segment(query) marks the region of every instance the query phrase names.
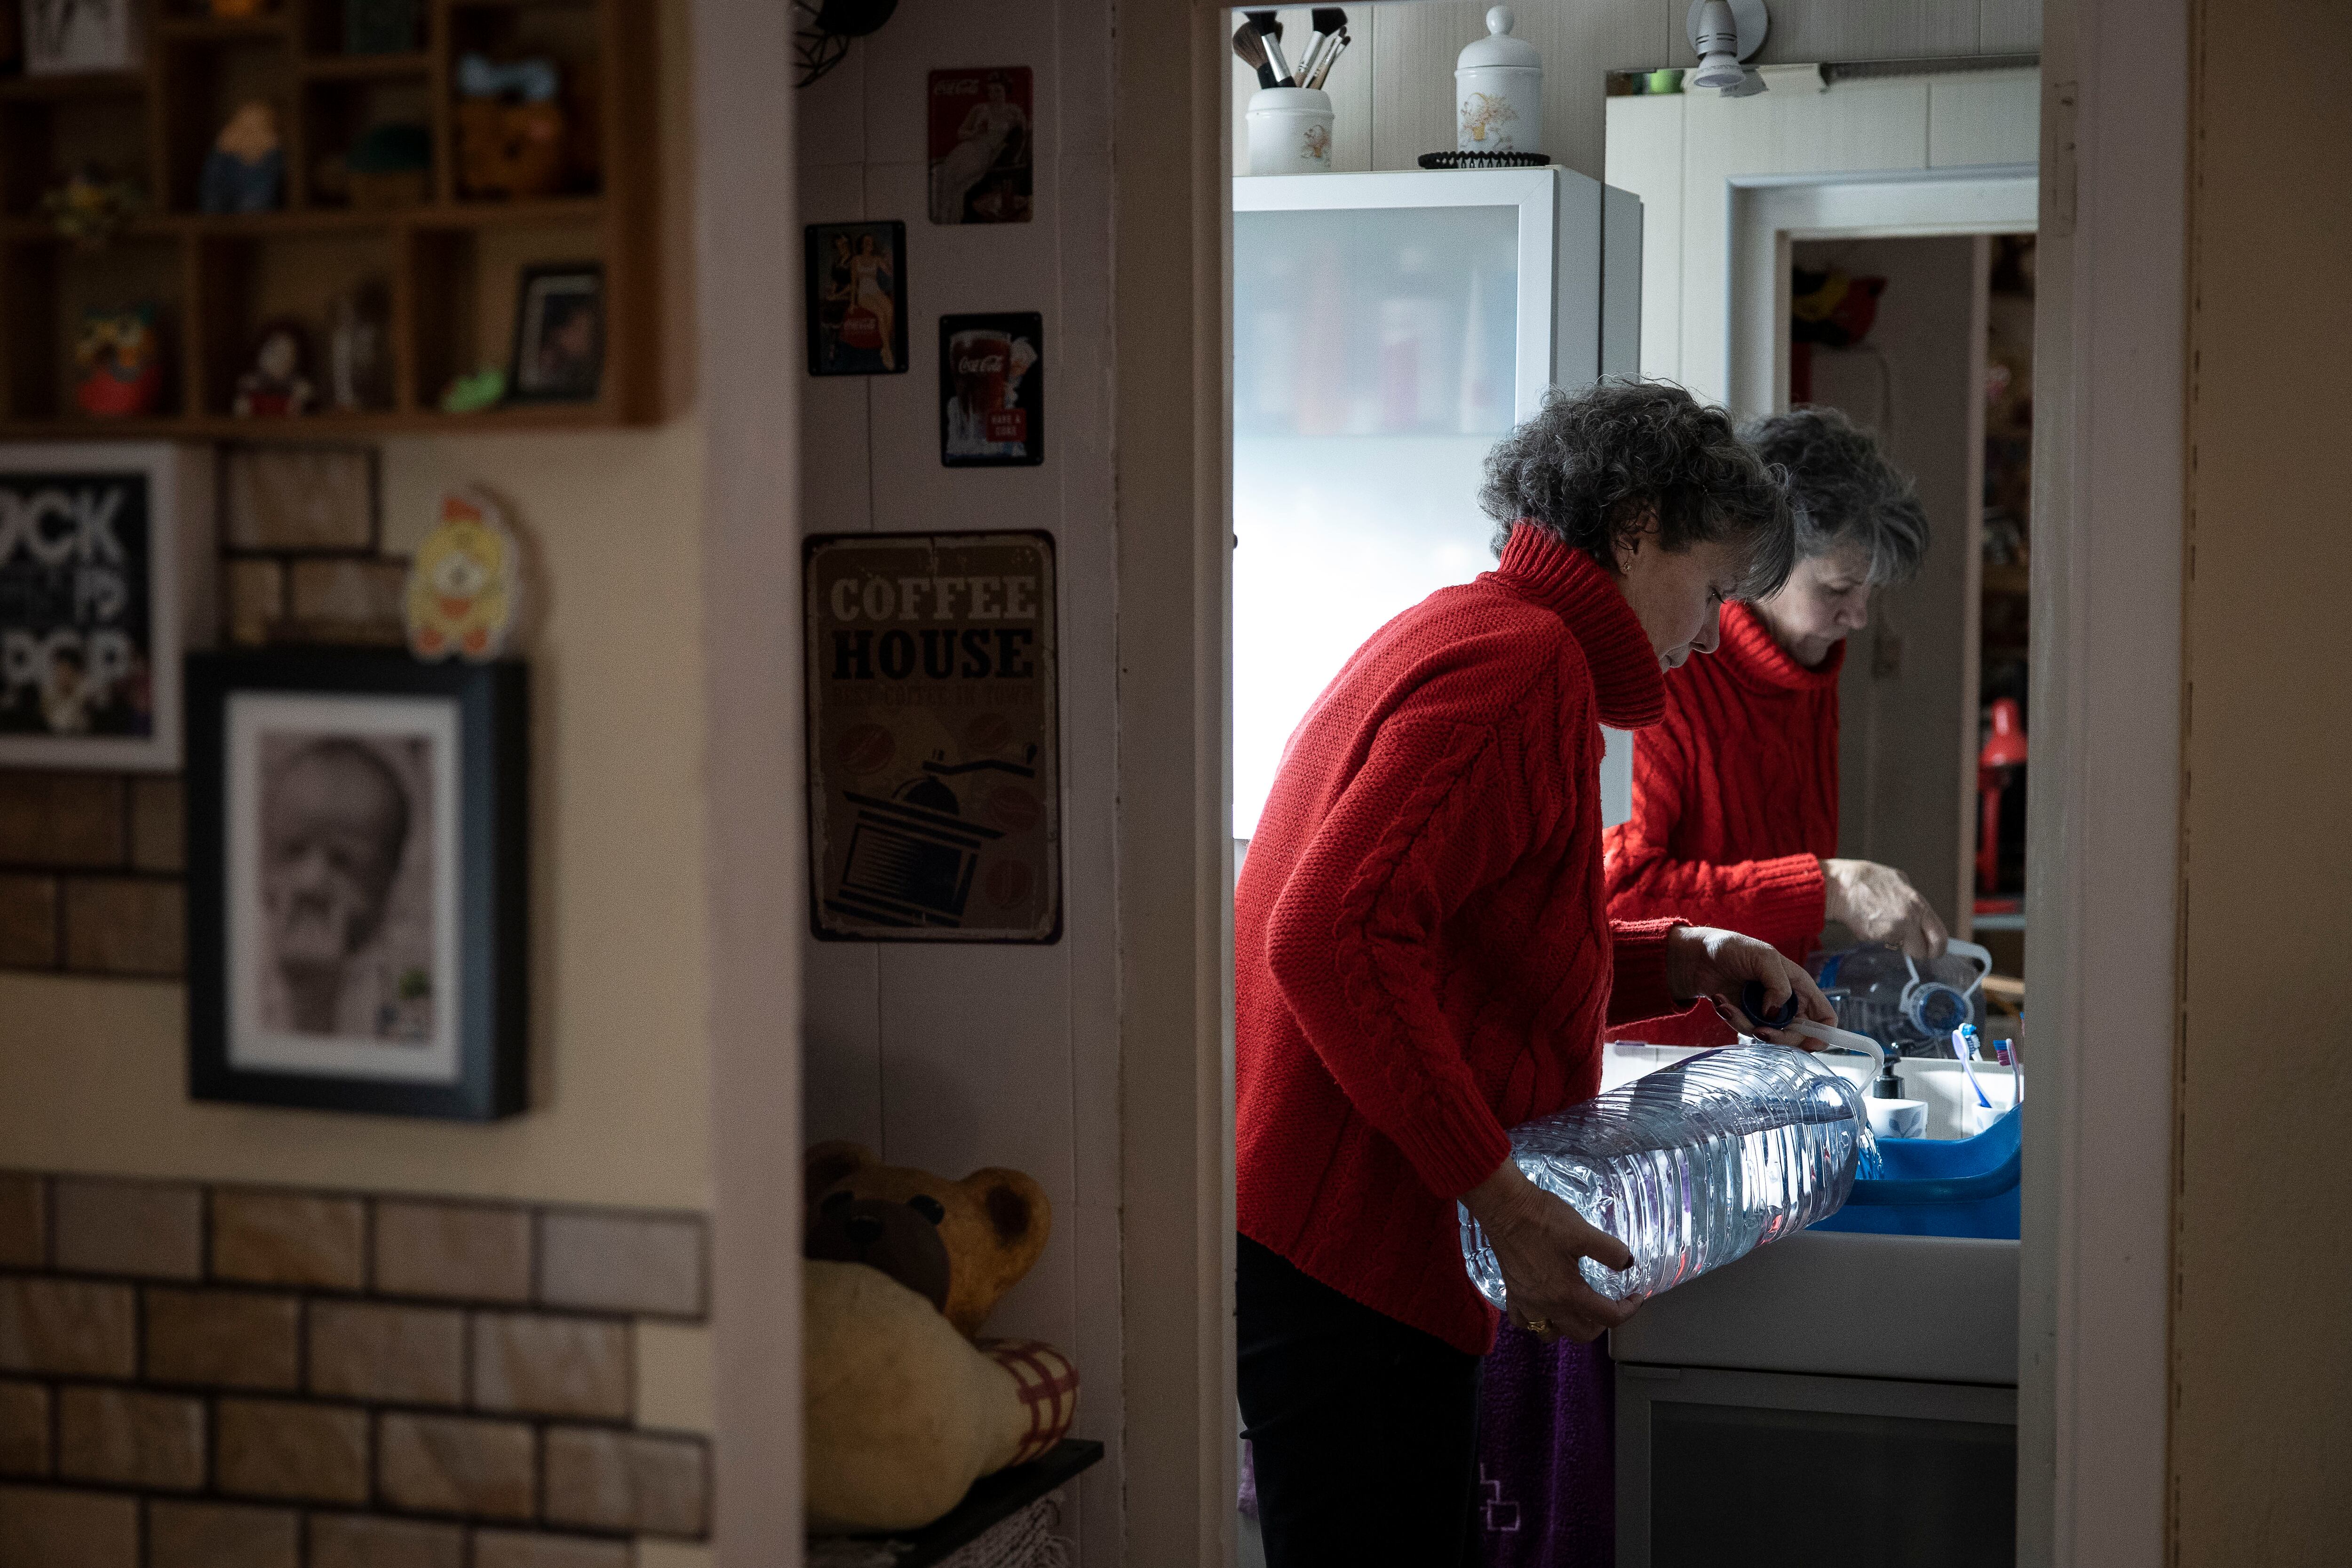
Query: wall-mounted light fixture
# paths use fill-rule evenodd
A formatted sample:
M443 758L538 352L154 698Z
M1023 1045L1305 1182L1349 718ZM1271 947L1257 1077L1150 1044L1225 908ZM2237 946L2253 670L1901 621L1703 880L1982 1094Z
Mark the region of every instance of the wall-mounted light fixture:
M1763 79L1755 70L1743 68L1741 63L1762 47L1769 24L1763 0L1692 0L1686 25L1691 46L1701 63L1689 79L1692 87L1717 89L1727 97L1743 97L1765 90Z
M892 15L898 0L793 0L797 20L795 52L800 73L796 86L806 87L824 76L845 57L851 41L877 31Z

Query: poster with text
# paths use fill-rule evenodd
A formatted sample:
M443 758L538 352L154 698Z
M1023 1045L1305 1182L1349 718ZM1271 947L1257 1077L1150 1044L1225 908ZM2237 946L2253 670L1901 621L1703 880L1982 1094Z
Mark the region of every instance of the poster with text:
M178 766L178 675L182 645L182 530L194 529L197 552L209 552L208 519L189 515L191 480L208 480L176 449L164 446L61 443L0 445L0 766L167 768Z
M804 569L813 928L829 939L1054 942L1061 929L1055 564L1051 537L1039 532L828 536L808 542Z
M933 70L929 77L929 218L936 225L1028 222L1032 216L1033 168L1033 74L1027 66Z
M941 316L940 323L940 383L941 462L949 467L1038 466L1045 458L1045 381L1042 315L1034 311Z

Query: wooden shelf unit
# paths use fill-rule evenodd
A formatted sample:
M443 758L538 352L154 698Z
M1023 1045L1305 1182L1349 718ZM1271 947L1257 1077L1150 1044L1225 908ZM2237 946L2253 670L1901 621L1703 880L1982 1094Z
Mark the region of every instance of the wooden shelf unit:
M199 0L149 0L143 65L135 70L0 79L0 439L79 437L315 439L397 432L581 428L653 421L659 414L655 25L651 0L423 0L423 37L414 51L366 56L341 52L344 0L286 0L257 18L214 19ZM551 197L510 202L466 196L457 179L456 58L471 49L502 59L552 54L565 69L564 102L593 113L596 168ZM516 287L526 266L587 262L604 268L605 337L599 397L589 403L512 405L466 416L442 413L437 399L452 376L491 363L509 369ZM310 335L310 377L325 398L328 300L362 281L381 285L390 303L391 402L380 409L239 420L230 403L264 322L292 316ZM156 415L126 420L86 416L75 405L73 350L86 310L155 305L166 358L165 385ZM235 105L259 96L276 106L286 163L282 209L253 215L204 215L196 203L203 160ZM320 162L383 121L425 124L433 147L425 199L416 205L363 210L338 202L319 187ZM85 164L141 185L147 207L102 250L84 251L59 237L42 211L41 196Z

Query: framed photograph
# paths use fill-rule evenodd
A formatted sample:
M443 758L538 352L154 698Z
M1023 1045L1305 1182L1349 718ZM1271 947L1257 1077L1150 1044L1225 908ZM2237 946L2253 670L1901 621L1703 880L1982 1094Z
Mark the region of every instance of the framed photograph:
M137 0L22 0L24 65L28 76L132 69L142 64L143 37L142 21L144 6Z
M940 322L940 383L941 462L948 467L1033 466L1043 464L1045 451L1043 335L1041 313L1018 312L942 316Z
M813 930L823 940L1052 942L1061 934L1055 549L1050 535L1029 532L845 535L809 540L804 566Z
M929 76L929 217L937 225L1026 222L1031 220L1033 186L1032 72L1026 66L934 70Z
M808 225L805 230L805 283L809 371L812 375L902 374L908 369L907 281L905 273L906 231L904 222L891 221Z
M97 769L173 770L181 764L181 670L184 647L209 640L214 622L213 469L208 452L168 445L88 442L0 445L0 765Z
M522 1110L526 1100L527 679L520 663L423 665L400 653L299 648L197 657L189 662L187 769L190 1093L196 1099L485 1121Z
M519 282L509 401L522 403L591 402L598 396L605 342L605 316L603 268L598 263L526 267Z

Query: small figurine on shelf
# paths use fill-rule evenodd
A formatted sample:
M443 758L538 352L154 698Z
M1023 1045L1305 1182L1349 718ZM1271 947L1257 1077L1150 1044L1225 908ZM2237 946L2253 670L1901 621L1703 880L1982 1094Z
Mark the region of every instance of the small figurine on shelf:
M280 204L284 175L284 159L275 108L265 100L247 100L236 110L219 134L202 168L198 205L205 214L249 214L275 210Z
M374 55L410 52L420 48L422 11L421 0L343 0L344 49L352 55Z
M460 185L467 196L524 199L551 195L561 187L565 171L566 118L558 98L562 74L552 58L535 58L503 65L495 64L486 56L470 52L459 58L457 72L457 123Z
M119 230L137 214L145 202L143 193L134 181L105 178L95 167L86 166L70 175L61 185L44 194L41 205L59 236L85 252L104 249Z
M340 412L358 412L384 407L390 404L389 363L385 351L389 310L387 291L382 280L369 279L338 294L329 306L328 386L331 405Z
M502 652L515 620L521 582L520 548L497 502L480 491L468 489L445 494L439 523L419 543L413 556L405 597L408 645L417 658L432 661L457 655L475 662L495 659Z
M309 356L306 336L299 324L286 319L265 325L257 339L253 368L238 377L231 411L238 417L295 416L307 413L316 401L316 389L306 374Z
M142 303L126 309L109 310L93 310L85 315L75 353L76 363L87 373L76 387L76 402L84 413L100 418L134 417L153 411L163 385L163 357L154 305Z
M440 395L439 405L443 412L460 415L480 412L495 407L504 399L507 389L507 374L502 366L485 365L473 372L461 374L452 378Z

